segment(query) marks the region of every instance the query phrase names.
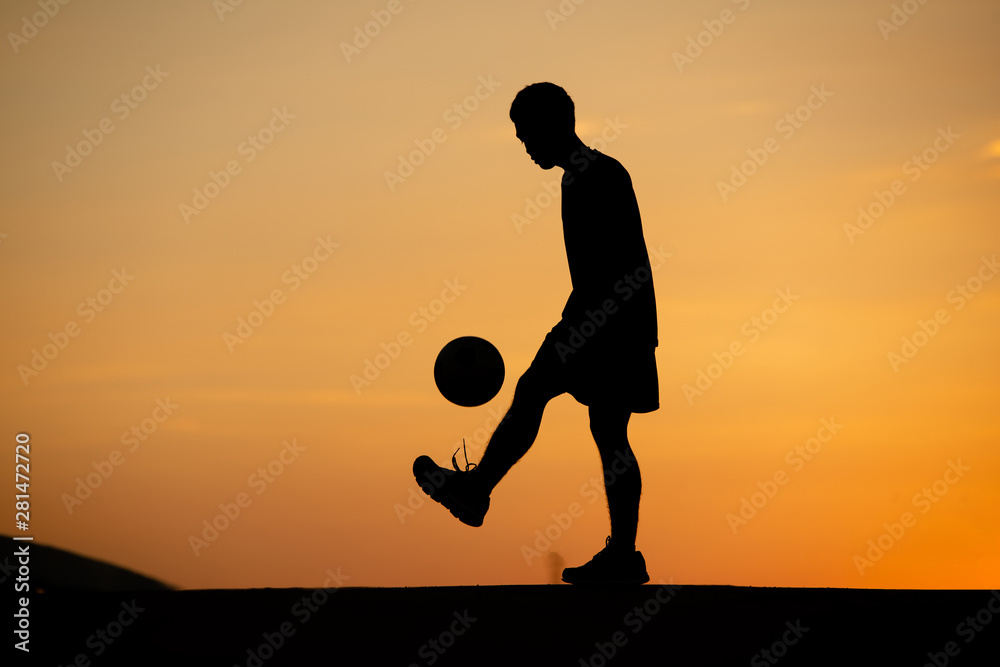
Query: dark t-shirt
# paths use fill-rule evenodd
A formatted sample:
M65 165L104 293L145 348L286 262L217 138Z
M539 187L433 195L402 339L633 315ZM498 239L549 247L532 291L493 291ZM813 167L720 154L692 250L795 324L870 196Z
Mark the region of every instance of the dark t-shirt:
M561 327L575 327L596 346L653 348L657 345L657 329L654 287L638 206L631 179L626 169L615 159L588 148L584 148L574 155L562 179L562 213L565 244L573 289L562 315Z

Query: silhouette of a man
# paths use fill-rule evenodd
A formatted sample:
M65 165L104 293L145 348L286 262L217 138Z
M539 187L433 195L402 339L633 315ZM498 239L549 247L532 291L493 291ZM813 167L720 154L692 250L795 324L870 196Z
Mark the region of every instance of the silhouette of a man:
M628 440L627 427L631 414L651 412L659 408L656 365L657 327L654 288L637 202L628 171L616 160L584 145L576 133L574 104L564 89L551 83L535 83L518 92L509 114L530 158L543 169L562 167L562 219L572 290L559 321L546 336L528 370L519 378L510 408L494 432L479 464L459 470L453 456L453 470L437 466L429 457L420 456L412 468L423 490L467 525L480 526L489 507L490 492L534 443L547 402L566 392L589 408L590 428L601 455L611 526L605 548L584 566L563 570L563 580L569 583L644 583L649 580L643 557L635 548L641 485L640 470Z

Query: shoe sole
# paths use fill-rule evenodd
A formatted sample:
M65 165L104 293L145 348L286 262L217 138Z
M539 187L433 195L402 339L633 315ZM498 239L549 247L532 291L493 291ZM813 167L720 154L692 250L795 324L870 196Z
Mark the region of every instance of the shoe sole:
M562 581L567 584L585 586L636 586L645 584L649 582L649 578L647 574L644 578L631 580L620 579L612 580L590 580L582 579L578 580L568 579L563 575Z

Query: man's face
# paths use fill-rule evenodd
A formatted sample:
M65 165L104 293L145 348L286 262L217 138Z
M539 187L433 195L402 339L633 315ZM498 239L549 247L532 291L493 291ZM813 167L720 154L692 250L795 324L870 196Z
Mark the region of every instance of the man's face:
M523 143L530 158L543 169L550 169L556 166L555 145L551 131L539 126L520 124L515 123L516 136Z

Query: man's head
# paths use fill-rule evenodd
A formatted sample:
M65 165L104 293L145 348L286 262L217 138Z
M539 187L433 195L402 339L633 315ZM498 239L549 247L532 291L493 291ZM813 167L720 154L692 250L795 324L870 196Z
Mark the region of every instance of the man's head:
M564 155L579 143L575 130L575 110L573 101L564 89L552 83L536 83L525 87L515 97L510 108L510 117L515 125L517 137L523 142L530 157L544 169L550 169L564 159Z

